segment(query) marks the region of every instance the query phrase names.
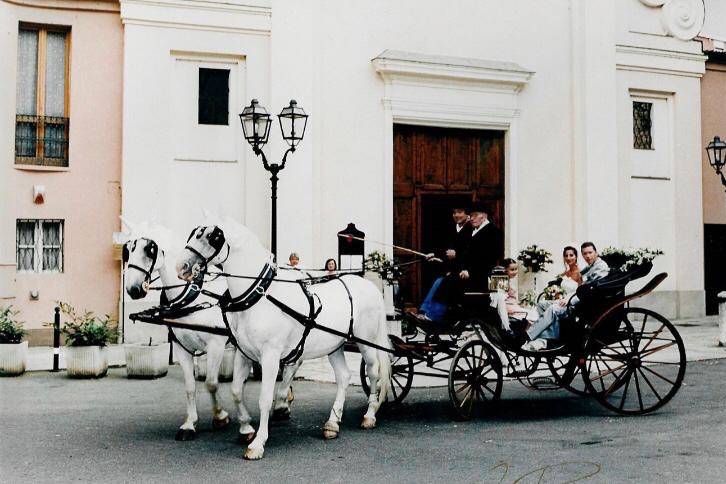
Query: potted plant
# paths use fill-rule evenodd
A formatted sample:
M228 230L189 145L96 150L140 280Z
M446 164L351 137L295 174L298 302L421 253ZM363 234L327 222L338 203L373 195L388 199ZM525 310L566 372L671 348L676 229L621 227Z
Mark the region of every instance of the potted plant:
M68 377L90 378L97 378L105 376L108 368L107 344L111 338L111 331L108 324L113 320L108 314L102 319L89 310L79 315L69 303L58 302L61 312L67 318L60 331L64 337L66 347L64 351Z
M523 249L518 255L517 260L521 262L526 272L532 273L534 276L534 288L535 292L538 292L537 279L537 274L540 272L546 271L547 265L553 263L552 254L548 251L534 244Z
M26 333L23 327L23 323L16 320L15 317L19 312L12 309L12 305L7 307L0 307L0 375L5 376L16 376L24 373L27 363L27 354L28 342L22 340Z
M132 378L152 379L165 376L168 371L168 359L170 343L166 342L162 343L152 343L152 338L149 338L148 344L144 343L124 344L127 377Z
M225 347L223 357L220 366L218 379L221 381L231 381L233 376L234 364L234 359L236 348L229 345ZM197 380L202 381L206 379L207 369L207 357L206 354L194 357L194 369Z

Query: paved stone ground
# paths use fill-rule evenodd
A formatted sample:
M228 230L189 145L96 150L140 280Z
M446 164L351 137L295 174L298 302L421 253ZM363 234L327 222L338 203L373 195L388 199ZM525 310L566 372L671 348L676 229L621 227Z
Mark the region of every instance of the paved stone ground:
M124 369L112 369L107 378L95 381L67 379L63 373L33 372L18 378L0 378L0 482L125 482L389 482L572 482L578 479L588 482L723 482L725 469L726 393L723 383L726 359L689 363L684 387L669 405L652 415L637 417L616 417L588 398L579 398L562 391L532 393L515 382L505 382L502 402L478 419L463 423L450 420L447 394L444 388L414 388L401 409L380 418L378 428L370 432L357 429L366 402L359 388L350 388L340 439L325 442L319 437L336 391L334 385L298 380L292 421L273 426L264 461L244 462L234 426L212 433L210 405L200 385L200 421L197 441L176 443L172 438L183 417L184 403L180 368L174 367L166 378L154 381L126 380ZM256 416L258 383L248 385L252 412ZM231 405L228 383L220 391L227 408Z

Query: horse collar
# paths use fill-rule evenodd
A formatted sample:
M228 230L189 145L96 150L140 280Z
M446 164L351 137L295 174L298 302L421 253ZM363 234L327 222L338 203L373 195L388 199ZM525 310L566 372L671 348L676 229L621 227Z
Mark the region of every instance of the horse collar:
M276 266L271 262L267 262L264 266L259 274L249 288L240 295L232 299L229 290L225 293L225 299L220 301L223 311L243 311L249 308L258 302L266 293L272 283L277 272Z

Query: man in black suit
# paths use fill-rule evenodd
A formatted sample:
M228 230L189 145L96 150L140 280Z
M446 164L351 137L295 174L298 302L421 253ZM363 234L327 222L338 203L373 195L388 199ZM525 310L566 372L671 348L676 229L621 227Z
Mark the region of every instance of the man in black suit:
M501 230L488 220L488 209L482 204L478 203L471 209L470 220L472 232L468 242L459 262L460 271L458 275L459 279L464 282L463 288L474 291L482 291L486 289L488 278L492 270L504 256L504 244Z
M468 208L462 207L453 207L452 212L453 224L448 227L445 246L442 250L440 256L443 262L443 273L447 274L459 268L459 262L465 251L472 232L472 227L469 221Z
M444 278L436 282L420 309L419 318L428 321L442 319L445 313L445 308L460 299L464 291L485 291L487 287L487 280L491 271L504 256L503 238L500 230L488 220L488 209L481 204L475 204L471 211L470 219L471 231L466 233L459 239L455 257L448 260L450 268ZM438 310L435 315L431 312L434 308ZM432 301L439 306L431 306ZM461 228L459 234L465 229Z

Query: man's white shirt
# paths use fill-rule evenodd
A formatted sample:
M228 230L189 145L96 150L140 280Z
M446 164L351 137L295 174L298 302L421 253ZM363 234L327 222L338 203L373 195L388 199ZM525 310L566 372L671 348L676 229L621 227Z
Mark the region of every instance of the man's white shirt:
M477 228L475 228L472 232L471 236L473 237L475 235L483 228L490 223L488 222L490 221L486 220Z

